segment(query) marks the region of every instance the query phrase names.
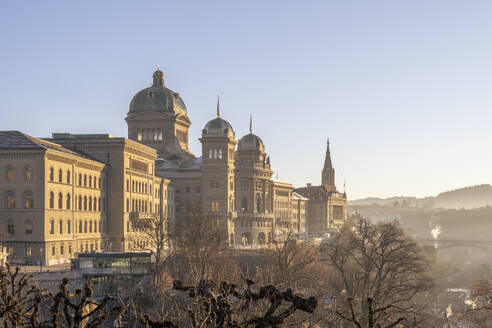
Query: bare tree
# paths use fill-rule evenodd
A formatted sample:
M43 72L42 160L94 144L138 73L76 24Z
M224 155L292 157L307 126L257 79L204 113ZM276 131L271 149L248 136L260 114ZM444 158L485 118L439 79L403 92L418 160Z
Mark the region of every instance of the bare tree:
M138 249L150 252L153 260L153 283L158 285L163 276L164 264L168 254L171 231L170 232L171 227L168 226L168 219L162 215L156 214L151 217L141 220L135 224L133 238L134 243Z
M471 298L467 303L469 308L465 311L461 317L465 320L470 321L477 327L482 327L487 328L492 325L492 284L490 278L482 278L475 281L471 290Z
M283 292L271 285L260 288L254 292L252 288L254 282L246 280L246 287L241 290L234 284L225 283L217 284L212 281L201 280L198 285L188 286L184 285L179 281L174 282L174 290L185 292L187 297L179 319L170 319L169 315L153 318L147 314L139 314L139 321L147 327L168 327L172 328L183 327L226 328L268 328L281 327L286 319L298 311L313 313L317 306L317 300L313 297L306 298L295 294L289 289Z
M18 327L27 325L30 323L36 323L39 308L35 304L41 303L41 291L32 281L32 276L20 272L17 266L14 270L8 263L4 266L0 266L0 323L2 323L2 327Z
M210 218L195 211L181 218L179 224L175 225L172 238L177 246L168 262L168 268L171 272L173 277L183 281L187 284L195 285L204 279L218 281L237 281L241 277L237 263L227 256L227 234L224 228Z
M254 281L271 284L288 288L318 288L324 271L319 261L319 253L317 248L313 245L298 242L294 232L287 230L272 230L271 234L272 236L270 247L264 251L264 258L256 276Z
M323 259L334 269L333 282L333 310L342 320L357 328L374 327L395 327L399 324L413 324L423 309L417 300L434 286L432 280L426 275L428 266L419 248L414 241L405 234L402 228L396 221L389 223L381 223L373 225L361 219L352 226L345 226L340 233L322 248Z

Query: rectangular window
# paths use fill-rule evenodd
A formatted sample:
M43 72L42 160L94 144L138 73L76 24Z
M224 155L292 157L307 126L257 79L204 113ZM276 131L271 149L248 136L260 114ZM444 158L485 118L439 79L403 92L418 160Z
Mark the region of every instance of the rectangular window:
M52 246L52 256L55 256L56 252L56 250L55 246Z
M51 220L50 223L50 234L54 234L54 229L55 231L54 226L54 220Z
M64 245L60 246L60 254L63 255L64 253L64 246L62 246Z
M69 221L67 221L67 233L70 234L71 232L71 222Z
M30 247L26 247L25 251L25 255L27 256L31 256L32 254L32 248Z
M63 221L59 221L59 233L62 234L63 234Z

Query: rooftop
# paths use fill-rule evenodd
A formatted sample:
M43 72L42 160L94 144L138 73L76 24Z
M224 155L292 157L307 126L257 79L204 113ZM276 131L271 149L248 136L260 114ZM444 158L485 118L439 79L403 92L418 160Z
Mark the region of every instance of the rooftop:
M58 144L37 138L28 135L22 132L18 131L0 131L0 150L14 150L12 149L31 150L36 149L53 150L61 152L67 154L82 157L87 159L94 160L94 159L83 153L71 150L64 147Z

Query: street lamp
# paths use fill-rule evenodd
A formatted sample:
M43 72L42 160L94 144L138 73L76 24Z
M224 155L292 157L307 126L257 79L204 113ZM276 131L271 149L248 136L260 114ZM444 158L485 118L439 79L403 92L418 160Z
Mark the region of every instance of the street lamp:
M43 254L42 256L43 252L43 248L41 246L40 251L40 259L39 264L40 268L40 272L42 272L42 262Z

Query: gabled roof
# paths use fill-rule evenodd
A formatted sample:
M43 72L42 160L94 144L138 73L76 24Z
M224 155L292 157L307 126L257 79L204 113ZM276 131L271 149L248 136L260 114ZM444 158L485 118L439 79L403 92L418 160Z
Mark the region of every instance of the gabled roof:
M0 150L12 150L16 149L27 150L39 149L50 150L55 150L63 153L88 159L99 162L101 162L94 159L83 153L74 151L66 148L58 144L50 142L37 138L28 135L22 132L18 131L0 131Z

